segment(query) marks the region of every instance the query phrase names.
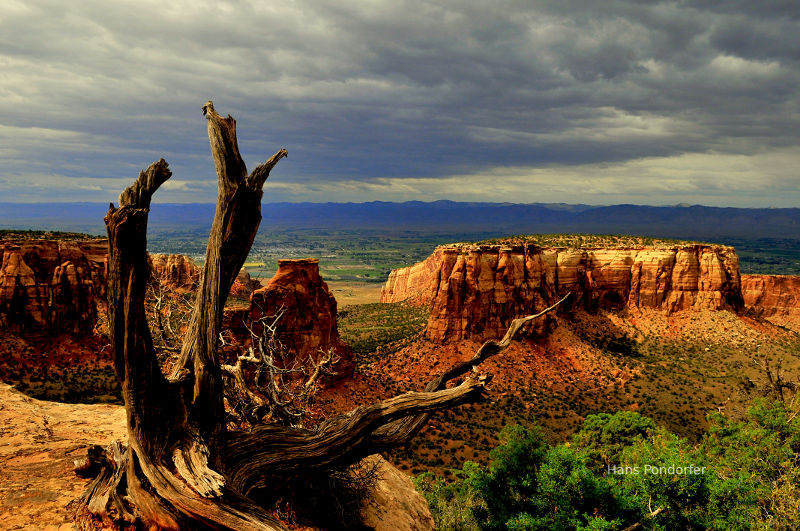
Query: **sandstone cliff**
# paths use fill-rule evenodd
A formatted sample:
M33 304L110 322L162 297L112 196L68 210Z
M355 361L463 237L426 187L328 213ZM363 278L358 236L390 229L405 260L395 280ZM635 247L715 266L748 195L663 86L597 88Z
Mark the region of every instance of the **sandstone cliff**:
M742 290L744 303L749 313L762 317L774 323L800 332L800 276L774 275L742 275Z
M2 256L0 267L0 324L14 329L61 332L76 332L93 329L96 319L96 302L105 297L106 283L106 244L104 239L75 241L39 240L0 240L0 252Z
M351 377L354 369L354 361L352 349L340 339L337 324L337 305L336 300L319 274L318 259L279 260L278 271L266 286L255 291L252 295L248 313L251 319L256 321L262 317L276 315L281 308L285 312L278 322L277 335L280 340L294 358L304 360L311 356L315 359L319 359L319 352L334 349L341 359L335 367L336 375L335 380ZM227 322L235 321L237 316L231 316Z
M149 258L151 269L151 278L156 280L173 289L193 289L197 288L198 283L201 271L191 258L178 254L150 254Z
M738 258L732 247L698 244L633 248L547 248L533 244L497 245L462 245L441 246L424 262L392 272L382 292L381 302L394 302L407 299L431 307L426 336L435 341L472 338L483 339L501 337L514 317L541 310L569 291L575 294L571 304L591 309L635 307L659 308L668 313L691 309L728 309L739 312L743 307ZM549 324L544 319L538 326L540 331Z

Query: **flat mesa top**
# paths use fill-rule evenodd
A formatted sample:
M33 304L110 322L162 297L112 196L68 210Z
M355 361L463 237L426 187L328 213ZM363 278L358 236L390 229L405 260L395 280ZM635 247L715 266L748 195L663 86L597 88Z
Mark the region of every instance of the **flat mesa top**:
M295 265L314 264L318 264L320 260L316 258L312 258L308 258L290 259L278 259L278 265Z
M58 240L62 241L93 240L104 238L100 236L81 233L37 230L2 229L0 232L0 240Z
M528 244L533 244L543 247L583 249L638 249L642 248L671 249L677 247L693 245L706 245L717 246L714 244L695 241L627 235L566 234L530 234L491 239L474 242L465 242L453 244L454 247L482 245L489 245L512 246Z

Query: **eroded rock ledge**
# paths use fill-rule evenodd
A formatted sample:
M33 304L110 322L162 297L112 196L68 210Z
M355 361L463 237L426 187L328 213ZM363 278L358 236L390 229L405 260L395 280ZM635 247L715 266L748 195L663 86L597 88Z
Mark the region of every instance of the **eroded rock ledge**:
M95 444L106 445L115 440L127 441L125 410L122 406L106 405L66 404L31 399L0 381L0 427L0 460L3 464L3 479L0 483L0 513L3 529L74 530L72 511L66 506L82 493L88 483L73 473L74 461L86 456L86 447ZM361 515L366 525L380 531L417 531L433 529L433 521L424 498L415 491L411 479L379 456L375 455L366 459L376 464L379 478L372 493L364 500Z
M742 275L741 280L744 303L749 313L766 319L778 325L800 332L800 276L778 275Z

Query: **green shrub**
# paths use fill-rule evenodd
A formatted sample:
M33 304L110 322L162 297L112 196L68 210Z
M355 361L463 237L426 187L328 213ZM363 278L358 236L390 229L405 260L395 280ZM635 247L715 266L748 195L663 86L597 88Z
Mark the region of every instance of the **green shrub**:
M693 445L635 412L590 415L569 443L551 447L545 443L540 429L508 425L500 434L501 444L492 451L489 468L468 461L449 483L428 473L417 478L417 487L427 499L439 529L454 530L559 530L564 529L599 530L624 529L635 525L642 529L764 529L785 530L800 529L800 423L784 403L760 399L753 403L746 420L734 421L717 413L708 417L711 425L699 445Z

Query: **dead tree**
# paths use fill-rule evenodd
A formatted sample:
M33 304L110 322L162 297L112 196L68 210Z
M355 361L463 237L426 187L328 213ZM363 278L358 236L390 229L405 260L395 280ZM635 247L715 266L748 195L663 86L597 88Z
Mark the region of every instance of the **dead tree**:
M115 443L107 449L91 448L88 459L75 470L95 478L82 498L78 513L79 524L98 518L117 525L167 529L221 529L246 530L281 529L281 525L257 501L262 493L281 478L354 463L365 456L406 442L424 426L431 412L480 399L490 378L477 372L476 366L509 345L515 333L536 315L514 321L503 340L486 342L471 361L462 362L428 384L423 392L411 392L328 419L312 430L276 424L262 424L240 431L228 429L223 399L223 377L217 349L223 309L230 289L249 252L261 219L262 188L272 168L288 153L283 148L249 174L238 150L234 118L219 116L210 101L203 107L219 183L217 206L207 248L205 265L192 316L177 363L167 378L159 365L145 314L145 295L149 272L146 250L146 232L151 196L172 174L163 158L150 166L120 195L118 208L111 205L105 218L109 241L108 316L115 368L121 383L127 416L128 447ZM446 382L466 375L466 379L448 388Z
M189 319L193 312L193 305L185 292L172 284L168 271L156 271L151 268L151 273L147 286L145 301L145 306L148 319L153 325L153 339L155 348L163 367L165 358L170 366L181 350L182 332L188 324ZM195 286L190 286L191 290Z
M282 307L273 315L264 315L263 310L257 319L245 318L242 323L249 335L249 347L240 346L234 362L221 364L225 387L226 410L233 425L237 427L247 427L260 422L270 422L299 427L303 427L305 422L311 415L311 406L318 389L321 378L337 375L333 368L341 359L334 348L326 350L320 349L315 356L310 355L305 359L292 355L278 338L278 324L286 309ZM220 336L220 343L227 344L224 331Z

